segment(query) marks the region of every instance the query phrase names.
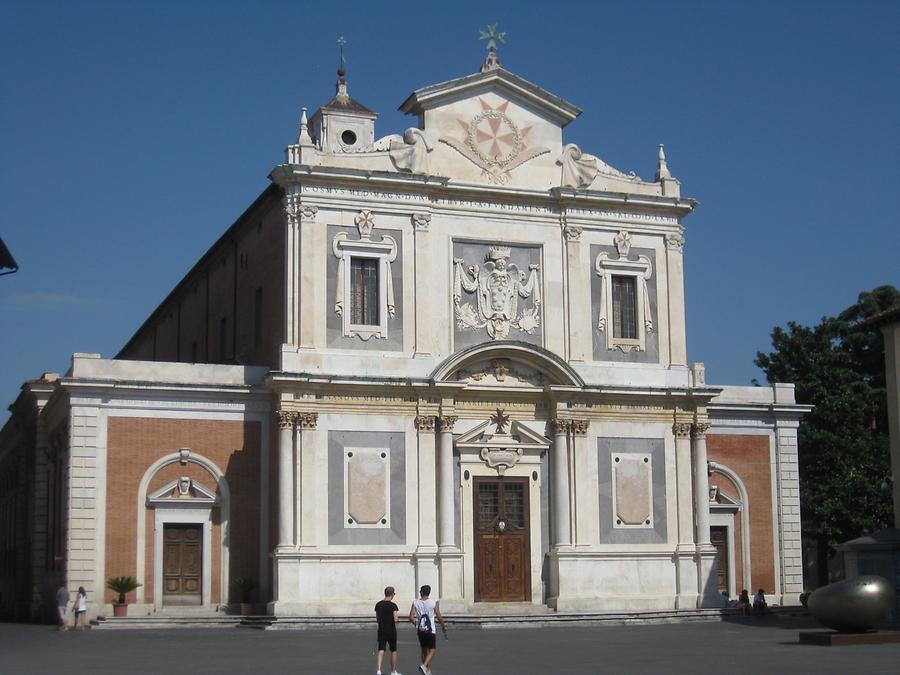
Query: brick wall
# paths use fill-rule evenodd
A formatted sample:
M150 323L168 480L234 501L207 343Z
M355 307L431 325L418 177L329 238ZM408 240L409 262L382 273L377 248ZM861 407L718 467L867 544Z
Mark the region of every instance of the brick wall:
M136 574L136 545L137 495L140 481L149 466L159 458L184 447L215 462L224 472L230 492L229 578L244 576L259 580L260 464L260 424L256 422L109 417L108 421L106 559L106 577ZM151 483L150 491L181 475L189 475L212 489L216 485L207 472L195 464L179 465L165 468ZM152 602L153 554L153 512L148 508L146 536L145 602ZM220 557L217 543L221 541L220 530L216 523L213 534L212 602L220 601L219 575ZM107 590L106 601L111 602L113 594ZM134 602L133 592L127 601Z
M743 435L711 434L707 437L708 457L710 461L722 463L737 474L746 488L750 505L749 514L750 536L750 556L752 592L761 587L769 593L774 593L776 575L773 524L773 508L770 441L769 435ZM721 477L716 474L716 481Z

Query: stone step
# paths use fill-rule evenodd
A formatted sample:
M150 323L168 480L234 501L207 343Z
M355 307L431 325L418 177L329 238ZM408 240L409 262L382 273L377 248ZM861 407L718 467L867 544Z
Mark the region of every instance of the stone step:
M629 625L720 621L740 615L734 608L718 609L679 609L624 612L589 613L557 613L552 610L527 614L489 614L445 615L448 625L484 629L513 628L517 626L564 626ZM99 618L94 628L105 629L231 628L236 627L265 630L303 630L327 628L362 629L374 626L374 616L244 616L219 614L206 616L170 616L154 615L141 617ZM772 616L809 616L808 611L801 607L770 607L768 614Z

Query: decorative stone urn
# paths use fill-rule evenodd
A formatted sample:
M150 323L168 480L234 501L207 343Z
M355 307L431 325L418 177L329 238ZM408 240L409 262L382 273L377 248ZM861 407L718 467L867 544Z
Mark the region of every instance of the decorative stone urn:
M881 576L867 575L830 584L812 592L807 601L808 608L813 616L821 623L840 632L857 633L875 630L889 616L894 600L894 591L889 582Z

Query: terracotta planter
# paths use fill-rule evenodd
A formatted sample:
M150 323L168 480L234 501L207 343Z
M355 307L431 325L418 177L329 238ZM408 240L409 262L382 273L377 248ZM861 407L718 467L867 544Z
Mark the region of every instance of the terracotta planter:
M240 615L244 616L248 616L252 615L253 611L253 606L251 603L247 603L241 602L240 605Z
M113 617L127 617L127 603L117 603L113 602Z

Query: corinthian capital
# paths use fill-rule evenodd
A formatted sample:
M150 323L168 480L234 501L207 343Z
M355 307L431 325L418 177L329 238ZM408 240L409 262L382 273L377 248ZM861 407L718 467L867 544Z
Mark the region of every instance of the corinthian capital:
M415 421L416 428L420 431L434 431L436 419L435 416L427 415L423 416L416 416Z
M430 213L422 212L413 213L411 217L414 228L417 231L428 231L432 217Z
M689 438L691 434L692 428L692 424L688 422L676 422L673 426L673 432L677 438Z
M574 435L579 436L585 436L587 433L589 427L590 421L586 419L572 419L571 422L570 427Z
M581 239L582 231L582 227L570 226L566 226L564 230L565 237L567 241L574 242L579 242Z
M685 238L682 234L676 233L671 234L667 234L665 238L667 249L681 252L684 248L685 242Z
M450 415L446 415L438 417L438 422L440 430L443 431L452 432L454 426L458 419L458 416Z
M699 422L694 424L692 430L692 434L694 438L705 438L706 435L711 425L705 422Z
M280 428L286 429L292 427L297 417L297 413L293 411L279 410L274 412Z
M314 412L302 412L297 414L297 420L298 428L305 430L317 429L317 425L318 413Z
M553 435L558 435L567 433L571 426L571 420L556 418L554 418L549 420L548 424Z

